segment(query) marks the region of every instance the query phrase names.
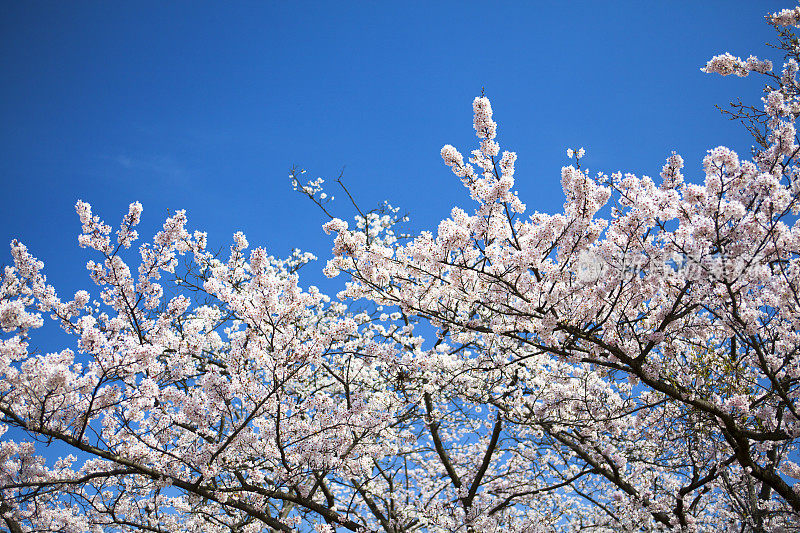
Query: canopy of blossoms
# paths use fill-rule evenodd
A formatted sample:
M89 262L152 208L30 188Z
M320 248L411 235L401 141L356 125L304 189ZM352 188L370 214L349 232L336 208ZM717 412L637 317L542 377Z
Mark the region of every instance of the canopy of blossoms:
M703 176L685 178L683 158L670 154L658 179L621 173L589 175L580 165L584 149L567 151L574 163L560 172L565 201L560 214L530 213L514 189L516 153L500 150L491 102L481 95L473 101L474 128L480 143L467 157L448 144L440 154L475 202L472 212L456 208L432 232L398 235L396 209L360 212L353 227L333 215L323 229L333 235L333 255L323 272L348 281L336 300L300 283L298 270L313 257L299 252L281 261L237 233L225 253L210 252L204 232L190 232L185 212L177 212L150 241L133 250L143 206L134 202L115 231L81 201L75 206L82 225L79 244L97 254L86 266L96 288L64 298L47 282L42 265L21 242L11 243L12 263L0 278L0 522L11 531L98 532L448 532L800 531L800 221L800 172L795 121L800 112L798 7L770 15L786 60L778 73L770 61L719 54L703 68L708 73L763 76L768 84L761 107L736 105L729 113L751 131L757 147L748 159L723 146L710 150L703 161ZM60 351L38 354L31 339L49 318L74 341ZM294 173L294 186L328 213L321 179L302 184ZM68 450L55 463L44 458L50 446Z

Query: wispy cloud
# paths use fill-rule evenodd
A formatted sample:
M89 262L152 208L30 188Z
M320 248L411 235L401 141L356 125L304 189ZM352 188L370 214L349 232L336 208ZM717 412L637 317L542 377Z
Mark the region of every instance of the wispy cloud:
M112 157L115 162L126 169L144 172L153 175L157 175L163 178L171 178L176 179L183 178L186 173L185 168L177 161L173 157L161 155L135 156L122 154Z

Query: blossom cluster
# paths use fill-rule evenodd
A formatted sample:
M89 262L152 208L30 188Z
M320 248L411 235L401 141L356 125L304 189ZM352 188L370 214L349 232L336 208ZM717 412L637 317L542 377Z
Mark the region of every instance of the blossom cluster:
M701 69L704 73L714 73L726 76L732 74L741 77L745 77L754 72L763 74L771 71L773 67L772 62L768 60L761 60L751 55L745 61L727 52L723 54L715 56L707 62L706 66Z
M796 7L792 8L787 8L775 13L770 16L770 20L773 24L783 26L796 26L800 20L800 7Z

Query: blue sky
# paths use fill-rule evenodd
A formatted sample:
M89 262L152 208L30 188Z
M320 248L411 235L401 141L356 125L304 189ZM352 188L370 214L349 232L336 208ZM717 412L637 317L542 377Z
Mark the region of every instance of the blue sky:
M344 166L344 178L362 204L369 207L386 198L412 215L412 229L433 229L454 205L471 205L459 182L442 163L438 151L447 142L467 153L476 144L471 125L471 101L484 87L493 104L502 148L517 151L517 189L530 210L557 211L563 203L558 175L568 147L587 147L585 165L594 171L628 171L656 176L671 150L678 150L687 160L687 176L696 179L705 150L724 143L745 154L751 145L742 128L723 119L713 107L737 96L757 102L761 81L704 75L698 70L714 53L764 54L772 34L762 15L791 5L790 1L572 2L280 2L7 2L0 5L0 199L0 243L19 237L47 266L47 275L65 297L90 283L83 266L89 255L77 247L76 199L87 200L108 223L117 224L132 200L144 204L143 235L152 235L169 210L187 209L191 228L208 231L211 245L226 245L234 231L244 230L252 245L265 245L274 255L286 255L295 246L327 258L331 241L321 232L322 214L290 188L286 174L294 164L309 170L307 176L335 178ZM306 273L306 280L318 282L323 261ZM341 202L338 212L351 215L349 206Z

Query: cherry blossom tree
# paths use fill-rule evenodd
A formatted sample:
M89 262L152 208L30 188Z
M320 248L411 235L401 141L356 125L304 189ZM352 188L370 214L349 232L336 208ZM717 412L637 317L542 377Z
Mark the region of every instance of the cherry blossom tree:
M348 281L336 300L299 283L299 269L313 257L300 252L278 260L237 233L225 254L210 252L205 233L188 231L186 214L179 210L150 241L132 250L143 207L133 202L115 233L84 201L75 205L82 227L78 243L97 254L86 266L97 289L62 299L44 276L44 265L16 240L0 284L0 519L9 531L381 532L385 533L631 531L800 531L800 440L800 170L794 121L800 113L800 45L792 32L800 20L800 7L769 16L786 59L780 74L767 61L724 54L711 59L703 70L709 73L764 76L768 83L762 108L738 103L728 112L751 132L758 146L749 160L722 146L707 152L700 184L684 178L682 157L670 155L658 180L626 174L590 176L580 165L584 150L567 151L575 163L562 169L563 213L530 213L514 190L515 153L500 151L490 101L481 95L472 104L479 143L468 159L449 144L440 153L476 203L472 214L457 208L435 230L412 237L396 234L397 210L359 211L354 228L333 215L323 228L334 235L333 257L323 271ZM59 352L38 353L31 341L48 317L75 341ZM329 213L321 179L301 184L299 172L291 174L295 187ZM53 449L66 451L53 463Z
M526 207L513 190L516 153L500 152L489 99L477 97L473 104L475 129L480 142L467 162L454 146L442 147L441 156L478 204L473 214L456 208L434 233L424 232L400 246L384 246L336 218L325 226L336 234L334 255L326 270L330 276L345 271L353 279L341 296L399 308L405 320L425 320L439 332L434 350L417 343L409 349L418 360L431 442L449 484L440 488L463 507L463 522L475 530L552 529L721 531L725 530L779 531L800 529L797 456L800 299L800 248L798 146L794 122L800 111L796 77L800 46L792 30L799 23L800 7L771 15L786 61L780 74L772 74L772 62L723 54L710 59L703 71L725 75L763 74L768 80L763 110L737 103L728 114L742 121L760 145L749 162L723 146L709 151L703 162L704 184L684 181L682 157L670 155L658 180L626 174L591 176L579 166L584 151L567 151L578 163L563 168L561 179L566 200L563 213L525 215Z

